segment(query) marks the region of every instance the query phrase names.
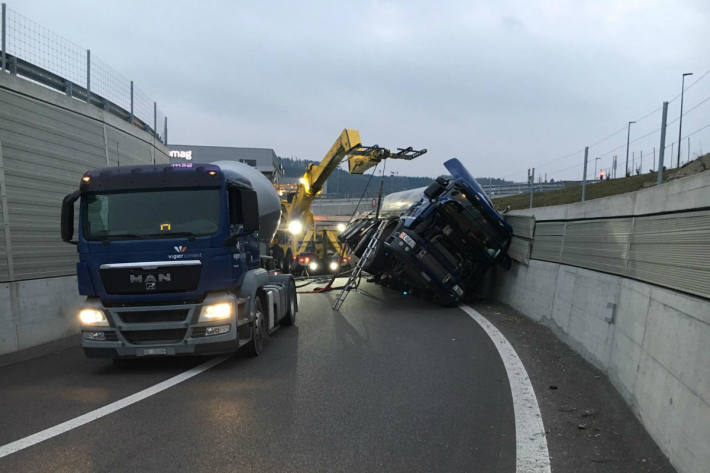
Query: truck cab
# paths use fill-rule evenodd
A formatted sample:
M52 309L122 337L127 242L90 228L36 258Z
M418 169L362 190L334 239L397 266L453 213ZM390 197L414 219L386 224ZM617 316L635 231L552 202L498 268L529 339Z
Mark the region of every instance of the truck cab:
M78 191L65 197L62 208L62 239L77 245L79 260L77 264L78 290L86 298L78 315L82 334L81 343L87 356L115 358L223 353L245 346L256 356L261 352L264 338L280 326L294 323L297 307L295 285L291 276L266 272L262 258L278 224L280 209L278 197L270 182L257 171L236 161L212 164L185 163L97 169L88 171L82 176ZM74 218L74 207L78 201L78 226ZM77 241L71 240L77 226Z

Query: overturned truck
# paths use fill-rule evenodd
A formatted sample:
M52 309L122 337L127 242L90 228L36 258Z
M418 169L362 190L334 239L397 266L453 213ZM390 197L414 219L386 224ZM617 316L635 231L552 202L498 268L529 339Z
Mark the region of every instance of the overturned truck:
M382 233L374 248L363 262L363 269L373 276L374 281L405 293L423 296L447 306L455 305L472 295L488 269L497 263L507 269L511 263L507 250L512 237L512 229L494 208L482 188L457 159L451 159L443 163L452 177L440 177L428 187L390 194L384 199L380 215L355 219L339 237L357 258L362 258L369 241L376 236L378 227L383 224Z

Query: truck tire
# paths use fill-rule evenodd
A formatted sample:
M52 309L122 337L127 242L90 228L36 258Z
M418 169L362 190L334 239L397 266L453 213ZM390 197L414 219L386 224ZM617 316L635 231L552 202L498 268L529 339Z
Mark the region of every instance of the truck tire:
M263 310L263 299L260 294L257 294L255 301L255 316L252 328L252 337L247 346L247 353L251 356L255 357L260 355L263 350L264 341L266 337L266 325L265 314Z
M283 326L290 326L294 324L296 319L297 305L297 295L296 290L295 283L292 278L289 282L288 295L288 310L283 318L280 323Z

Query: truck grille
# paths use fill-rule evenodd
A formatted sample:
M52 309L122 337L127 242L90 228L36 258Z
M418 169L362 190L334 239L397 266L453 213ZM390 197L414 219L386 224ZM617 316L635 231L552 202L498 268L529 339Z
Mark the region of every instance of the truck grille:
M159 343L164 344L173 343L177 343L183 340L187 329L185 328L178 329L153 330L131 331L123 331L122 334L130 343L139 345L144 344L150 344Z
M120 312L117 314L124 323L145 323L168 322L177 322L185 320L189 311L186 309L181 309L177 310L162 310L142 311Z
M144 269L136 267L126 268L106 268L100 269L101 278L106 292L110 294L140 294L163 293L193 291L198 287L201 271L201 265L186 265L184 266L159 266L153 269Z

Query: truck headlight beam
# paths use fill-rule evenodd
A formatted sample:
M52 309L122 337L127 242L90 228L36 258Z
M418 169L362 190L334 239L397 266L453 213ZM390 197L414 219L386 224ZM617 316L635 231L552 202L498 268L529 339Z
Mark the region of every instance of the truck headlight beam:
M109 325L105 315L103 311L101 310L90 308L84 308L79 311L78 316L81 324L89 326L107 326Z
M198 322L203 322L228 319L234 315L234 304L231 302L221 302L204 306L203 307Z

